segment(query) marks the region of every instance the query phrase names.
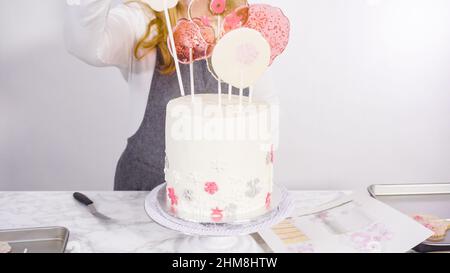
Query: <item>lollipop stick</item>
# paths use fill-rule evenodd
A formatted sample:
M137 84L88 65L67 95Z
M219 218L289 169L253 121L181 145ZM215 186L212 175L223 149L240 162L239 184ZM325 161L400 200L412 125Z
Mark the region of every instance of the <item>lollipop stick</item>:
M220 35L221 25L221 17L219 14L217 17L217 30L216 30L217 32L216 35L218 39Z
M219 102L219 106L223 105L222 104L222 91L221 80L222 79L218 78L218 88ZM220 34L221 25L221 15L217 16L217 35L218 38Z
M240 107L242 107L243 97L243 74L241 70L240 75L240 80L239 95L239 103Z
M253 100L253 86L250 86L249 89L249 104L251 104Z
M228 100L231 100L232 96L232 88L233 88L231 84L228 84Z
M240 87L239 92L239 105L242 106L243 100L243 89L244 88Z
M194 100L195 94L194 74L193 56L193 52L192 48L189 49L190 59L190 82L191 96L192 100Z
M181 92L181 96L185 96L185 93L180 69L178 57L176 50L174 38L174 36L171 23L170 18L168 7L167 0L163 0L164 2L164 12L167 26L169 34L169 38L171 45L173 53L172 55L173 55L175 63L176 71L179 84L180 92Z

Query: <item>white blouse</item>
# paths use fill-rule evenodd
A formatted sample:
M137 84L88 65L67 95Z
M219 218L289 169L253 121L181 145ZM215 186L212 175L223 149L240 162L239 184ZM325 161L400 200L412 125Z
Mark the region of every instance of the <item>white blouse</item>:
M67 48L69 52L90 65L101 67L108 66L114 66L120 69L124 78L128 82L130 90L129 95L129 105L130 123L128 135L133 136L142 123L146 108L153 76L156 64L156 50L151 51L143 60L136 60L133 53L136 43L144 34L150 21L154 18L154 14L149 14L141 8L139 4L135 3L123 4L125 3L114 4L114 0L66 0L66 7L65 38ZM269 77L263 77L254 87L255 97L276 102L276 98Z

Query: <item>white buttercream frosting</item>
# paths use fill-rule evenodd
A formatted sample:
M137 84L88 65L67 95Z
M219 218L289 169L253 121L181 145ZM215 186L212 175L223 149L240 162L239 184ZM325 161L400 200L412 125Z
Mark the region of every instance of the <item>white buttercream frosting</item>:
M189 96L174 99L168 104L166 120L166 161L167 203L180 218L198 222L223 222L241 220L265 213L270 202L273 184L272 180L273 172L273 143L270 122L270 105L264 102L254 101L250 104L248 98L241 98L233 95L230 100L227 95L223 95L221 106L217 95L211 94L196 95L194 100Z

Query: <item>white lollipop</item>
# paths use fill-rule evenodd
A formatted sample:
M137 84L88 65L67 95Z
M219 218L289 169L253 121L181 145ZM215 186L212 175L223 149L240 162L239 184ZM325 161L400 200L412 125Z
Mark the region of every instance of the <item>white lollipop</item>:
M215 72L220 79L238 88L243 89L252 86L256 81L265 71L268 67L270 63L271 49L269 44L259 31L247 28L240 28L229 32L221 38L216 46L212 55L212 65Z
M164 2L166 1L167 3L167 7L168 9L172 8L176 6L179 0L148 0L144 0L152 9L158 12L160 12L164 11L165 7Z

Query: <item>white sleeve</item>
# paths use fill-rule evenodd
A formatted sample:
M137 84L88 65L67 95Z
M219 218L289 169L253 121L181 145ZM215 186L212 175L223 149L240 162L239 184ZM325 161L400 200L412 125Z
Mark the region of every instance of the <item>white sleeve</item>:
M96 66L116 66L123 70L130 69L133 52L137 39L145 33L148 23L154 15L145 13L138 4L125 4L121 3L113 7L112 0L66 0L66 8L65 38L68 51L87 63Z

